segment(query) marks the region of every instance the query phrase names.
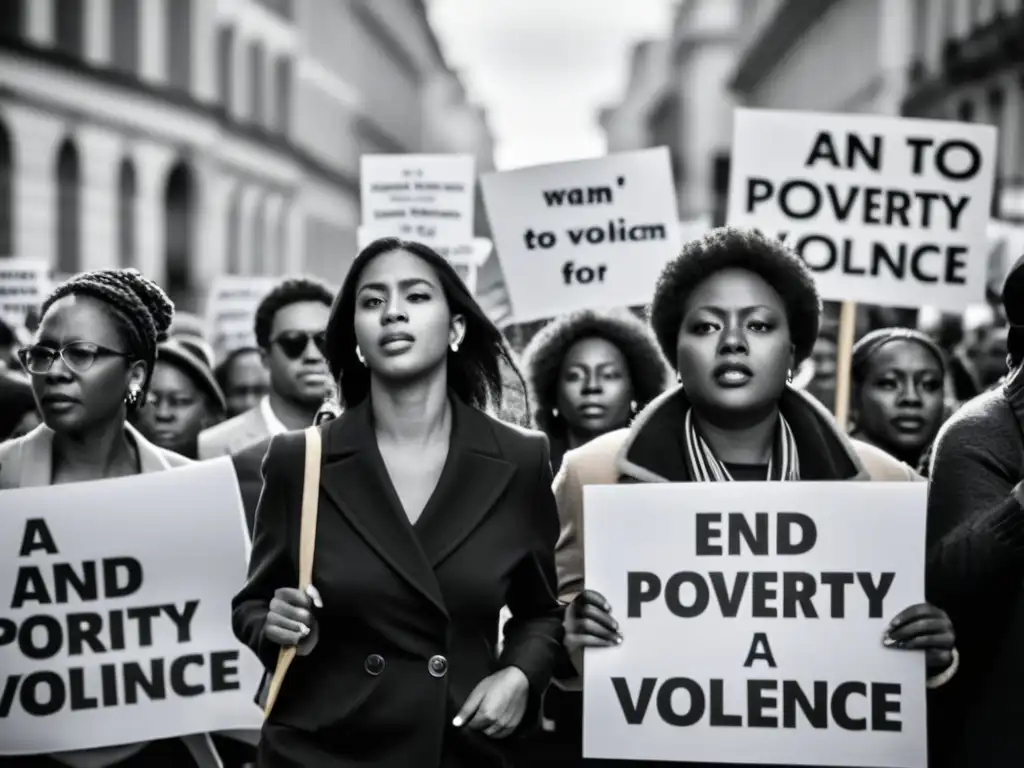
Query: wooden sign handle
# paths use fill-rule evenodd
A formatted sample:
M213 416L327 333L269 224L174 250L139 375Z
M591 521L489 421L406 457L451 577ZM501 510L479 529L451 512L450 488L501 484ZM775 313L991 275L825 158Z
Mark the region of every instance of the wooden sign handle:
M836 381L835 404L834 412L837 423L844 433L848 431L849 425L849 412L851 384L852 349L855 337L857 302L844 301L841 306L838 330L836 362Z

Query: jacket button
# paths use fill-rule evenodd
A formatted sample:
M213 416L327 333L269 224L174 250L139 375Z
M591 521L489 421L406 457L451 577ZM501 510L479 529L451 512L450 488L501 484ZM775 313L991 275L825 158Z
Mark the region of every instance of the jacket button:
M371 654L366 659L364 663L365 672L373 676L378 676L384 671L385 665L385 661L383 657L378 654Z
M433 677L438 678L444 677L448 669L448 661L444 656L436 655L431 657L428 663L428 668L429 672Z

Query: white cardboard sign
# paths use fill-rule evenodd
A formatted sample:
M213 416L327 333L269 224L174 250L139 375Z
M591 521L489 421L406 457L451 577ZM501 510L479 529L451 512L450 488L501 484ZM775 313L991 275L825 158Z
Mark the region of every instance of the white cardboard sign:
M166 471L108 480L0 492L0 592L5 606L0 621L0 754L19 755L86 749L230 729L259 729L263 716L253 700L262 674L262 664L233 637L230 602L245 580L250 547L232 461L223 458Z
M206 307L206 320L211 333L212 345L220 357L240 347L255 345L254 321L256 309L261 301L274 288L277 278L262 276L240 276L224 275L216 278L209 292Z
M22 329L29 312L38 309L53 287L49 265L46 261L24 258L0 259L0 318L14 330Z
M482 175L481 186L515 322L541 319L580 309L639 305L650 302L659 272L678 253L680 229L668 150L664 147L598 158Z
M983 300L988 258L986 227L989 220L995 168L997 131L993 126L873 116L741 109L735 111L728 214L729 225L756 228L791 245L812 269L823 299L903 307L933 306L959 312L970 303Z
M889 649L881 643L887 625L902 609L924 601L926 483L753 483L745 482L588 486L584 488L586 586L607 597L625 640L619 647L586 650L584 669L584 756L592 758L771 765L852 766L879 768L927 768L924 653Z
M361 178L362 224L374 237L392 236L427 243L459 243L472 241L474 220L475 160L471 155L429 155L397 154L393 155L362 155L360 169Z

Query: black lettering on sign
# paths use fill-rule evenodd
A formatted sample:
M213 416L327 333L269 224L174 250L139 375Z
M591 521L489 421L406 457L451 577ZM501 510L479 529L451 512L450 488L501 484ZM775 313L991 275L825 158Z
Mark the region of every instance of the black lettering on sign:
M752 667L753 663L758 660L766 662L771 669L777 667L766 633L762 632L756 632L753 637L750 648L746 659L743 665L746 669Z
M823 160L834 168L856 170L859 161L867 168L874 171L882 171L883 151L882 137L876 134L869 137L870 145L855 133L846 133L842 156L831 134L827 131L820 131L816 137L810 153L805 163L805 167L810 167Z
M47 554L59 554L55 541L43 518L30 518L26 522L19 553L19 557L25 557L37 551L41 551Z
M867 601L867 617L880 619L886 614L885 601L894 580L894 573L844 572L761 571L711 572L682 571L664 578L650 572L630 572L627 576L627 618L640 618L645 605L662 599L668 611L678 618L691 619L700 616L713 605L724 619L745 616L753 618L817 618L824 616L842 620L849 615L845 588L856 585Z
M242 687L238 677L239 650L234 649L203 654L188 654L172 658L159 658L100 665L100 680L90 686L83 666L58 670L38 670L26 675L7 675L0 678L0 719L8 717L16 706L26 713L35 716L47 716L63 710L80 711L175 698L191 698L209 693L238 690Z
M976 146L964 140L944 140L932 154L931 150L935 143L935 139L928 137L908 137L906 141L912 152L912 162L911 173L916 176L924 173L927 165L931 165L946 179L956 181L965 181L971 179L982 169L982 153Z
M613 204L614 198L612 185L601 185L597 186L561 188L542 190L542 194L547 207ZM620 188L625 186L626 180L624 176L618 176L615 183Z
M661 594L661 581L656 574L648 572L628 572L627 577L627 618L639 618L641 614L641 608L642 604L655 601Z
M706 685L689 677L643 678L635 697L627 678L618 677L611 680L625 722L630 725L643 725L653 699L658 717L666 724L681 728L690 727L706 720L710 727L797 728L799 719L815 729L882 732L901 732L901 685L893 683L860 681L843 681L830 690L828 681L813 681L808 692L799 682L790 680L752 679L742 681L708 680ZM746 702L741 711L729 712L725 707L728 687L742 690ZM864 709L855 703L857 698L866 700L868 717L855 717L850 713Z
M804 554L812 549L817 540L817 530L812 518L804 514L791 512L780 512L773 514L766 512L747 513L735 512L725 515L727 542L727 548L724 552L721 544L716 543L722 533L719 527L723 517L722 513L696 513L695 552L697 556L718 556L725 554L732 556L747 553L763 557L773 553L784 555L795 555ZM774 523L774 549L772 533Z
M103 590L101 596L98 590L97 561L82 561L79 574L70 563L54 563L49 565L53 586L52 595L40 566L23 564L18 570L11 604L11 608L19 608L32 601L41 605L70 603L72 590L81 601L97 600L100 596L108 598L129 596L142 587L142 567L137 559L129 557L104 558L99 564L102 575Z
M892 245L878 242L863 245L859 256L852 238L835 239L822 234L806 234L789 243L812 271L817 273L836 272L850 276L872 276L887 275L901 281L934 284L962 285L966 282L967 246L926 243ZM789 232L781 232L777 238L783 242L788 242Z
M888 228L899 227L931 228L939 225L956 231L960 228L962 216L971 201L971 197L927 190L910 190L853 184L845 185L829 182L821 183L807 179L787 179L779 183L760 177L748 177L746 193L746 211L751 213L764 204L772 203L788 218L799 221L808 220L823 215L840 223L854 223Z

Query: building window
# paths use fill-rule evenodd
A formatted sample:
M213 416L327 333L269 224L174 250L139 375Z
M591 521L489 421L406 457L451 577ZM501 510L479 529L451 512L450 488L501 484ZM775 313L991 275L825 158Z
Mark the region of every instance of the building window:
M56 167L57 207L56 227L57 243L57 271L63 274L73 274L80 271L81 216L80 203L80 172L78 151L71 139L65 139L58 152Z
M111 60L114 68L123 72L133 74L139 70L139 44L140 32L138 0L113 0L110 16L110 30Z
M124 158L121 163L118 181L118 249L119 263L121 267L132 267L136 261L136 205L137 183L134 165L130 158Z
M264 123L265 109L264 95L265 83L265 56L262 44L257 41L250 44L249 51L250 89L250 109L249 114L252 122L259 124Z
M227 111L231 112L234 90L234 79L235 71L234 62L235 32L233 27L225 26L219 29L217 40L218 79L218 97L221 103Z
M292 73L293 69L292 60L287 56L281 56L275 61L274 78L274 89L275 99L274 114L276 118L274 128L282 135L288 135L290 131L292 96Z
M84 56L85 28L85 0L60 0L54 7L54 29L55 47L63 53L80 58Z
M24 33L25 14L24 9L24 0L1 0L0 5L0 38L9 39L19 39Z
M186 306L192 304L192 256L194 201L194 187L192 171L186 163L178 162L169 173L165 193L166 271L167 287L172 299Z
M167 56L167 77L169 85L173 88L188 93L191 87L192 36L191 32L192 16L191 0L169 0L166 5L167 11L167 30L166 34Z
M10 135L4 124L0 121L0 258L14 255L14 174L13 151Z

